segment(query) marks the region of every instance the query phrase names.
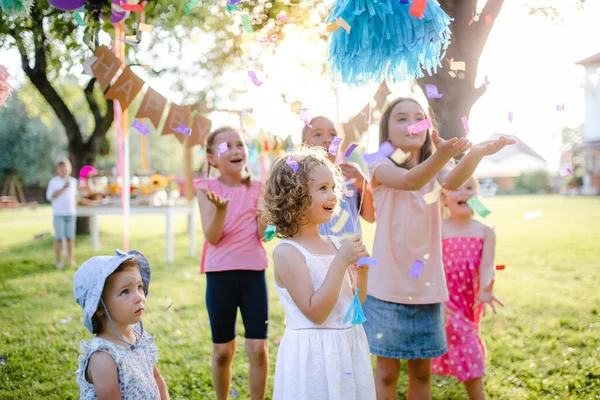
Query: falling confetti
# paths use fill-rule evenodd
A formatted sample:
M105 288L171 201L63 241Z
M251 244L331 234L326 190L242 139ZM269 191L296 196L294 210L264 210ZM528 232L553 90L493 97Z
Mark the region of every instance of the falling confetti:
M560 175L561 177L565 177L572 174L573 172L571 168L567 168L565 169L560 171Z
M200 7L200 2L197 0L193 0L191 1L185 5L184 10L184 11L186 15L190 13L193 8Z
M310 120L309 113L307 108L301 108L300 113L301 120L305 123L305 125L310 127Z
M345 153L345 157L350 157L352 153L356 148L358 145L356 143L352 143L348 149L347 149Z
M219 156L224 153L228 151L228 146L226 142L221 142L217 147L217 152L218 156Z
M135 129L137 130L145 136L147 136L150 131L151 130L147 127L141 122L135 119L131 126Z
M394 151L394 152L390 157L390 159L396 163L397 165L401 165L402 164L408 159L410 153L406 153L399 148Z
M377 152L368 154L363 154L363 158L366 164L371 164L382 158L387 158L391 156L395 151L395 149L391 143L386 141L387 142L382 143Z
M377 261L375 258L367 257L361 257L356 263L357 266L367 265L372 266L377 266Z
M508 113L508 119L512 124L513 120L513 113L514 112L510 111Z
M275 345L279 345L281 342L281 340L279 339L275 339L274 342Z
M264 233L265 235L264 240L268 242L269 241L273 239L276 235L276 226L272 225L268 225ZM264 322L267 323L268 321Z
M376 338L380 340L381 339L382 339L384 335L381 333L377 333L376 336Z
M151 25L146 24L142 23L140 23L138 29L139 31L146 32L152 32L154 29L155 28Z
M418 260L415 260L411 269L408 275L414 278L419 278L425 265L422 261Z
M256 75L255 71L251 71L253 70L249 71L248 72L248 77L250 77L255 86L260 86L264 83L262 82L260 82Z
M436 85L431 84L427 84L425 85L426 93L428 98L438 99L443 97L443 95L438 93L438 89Z
M466 116L462 116L464 117L461 117L461 121L463 125L466 135L469 135L469 129L468 120Z
M339 145L341 144L342 140L342 138L340 137L335 137L331 143L328 149L328 153L332 155L337 155Z
M417 134L421 132L425 131L430 128L431 128L432 124L430 120L428 118L417 123L408 126L407 129L411 135Z
M471 209L483 218L487 217L491 212L490 212L476 196L474 196L467 200L467 203Z
M409 12L410 15L417 18L422 18L427 4L427 0L414 0Z
M291 167L295 174L297 171L298 167L299 167L297 162L292 156L288 156L288 157L286 160L287 165Z
M278 36L276 33L268 38L264 39L258 39L258 42L263 43L268 43L268 42L277 40Z
M564 111L564 103L560 103L562 104L558 104L556 107L556 111Z
M491 85L491 81L489 79L487 75L486 74L484 78L486 86L490 86Z
M242 15L242 23L245 31L249 33L253 32L249 16L247 14L243 14L245 15Z
M496 265L496 270L505 270L506 266L504 265Z

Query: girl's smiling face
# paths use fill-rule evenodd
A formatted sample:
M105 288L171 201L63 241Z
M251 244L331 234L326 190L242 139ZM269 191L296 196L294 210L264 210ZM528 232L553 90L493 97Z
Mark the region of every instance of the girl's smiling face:
M247 149L245 141L239 132L232 130L228 130L218 134L215 138L214 143L211 148L211 152L207 155L209 163L213 166L218 168L221 174L225 174L240 175L246 166L247 154ZM218 155L218 146L223 143L227 143L227 151L226 151Z
M309 222L318 224L330 222L338 201L335 191L336 187L334 177L330 168L325 165L321 165L313 170L309 185L309 193L312 200L311 207L308 213L307 218Z
M388 122L388 139L395 148L399 148L405 152L419 151L425 142L427 133L427 130L411 134L408 130L408 126L415 124L428 118L419 104L411 100L400 102L394 106L390 114Z
M442 197L443 204L448 207L451 217L458 218L469 218L473 215L473 211L467 203L469 199L477 194L477 183L472 176L468 181L459 188L455 190L445 191Z

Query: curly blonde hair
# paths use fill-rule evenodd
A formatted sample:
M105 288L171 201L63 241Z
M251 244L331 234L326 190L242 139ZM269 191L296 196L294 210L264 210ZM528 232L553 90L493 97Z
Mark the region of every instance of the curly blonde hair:
M334 216L340 212L340 202L344 187L344 179L340 167L329 160L324 149L320 147L303 146L298 152L276 158L271 170L271 174L266 183L262 216L264 222L268 225L274 225L277 230L277 236L284 238L292 237L297 233L301 225L306 224L305 219L313 203L309 188L310 181L314 179L312 171L321 166L326 166L330 168L334 178L334 191L338 201L334 210ZM295 160L298 166L296 173L287 162L288 158Z

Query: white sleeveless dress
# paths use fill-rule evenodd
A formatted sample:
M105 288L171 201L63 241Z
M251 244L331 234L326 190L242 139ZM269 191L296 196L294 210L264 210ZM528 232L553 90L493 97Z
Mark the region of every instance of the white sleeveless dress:
M344 317L352 302L353 294L348 276L346 273L337 303L324 323L319 325L313 323L303 315L291 298L287 290L275 284L278 295L284 307L286 318L286 328L278 351L275 372L273 400L370 400L376 397L372 368L367 338L362 326L343 322ZM324 255L312 254L293 240L282 239L277 246L288 243L299 250L305 258L315 291L321 286L335 255ZM339 246L337 239L330 237L337 249Z

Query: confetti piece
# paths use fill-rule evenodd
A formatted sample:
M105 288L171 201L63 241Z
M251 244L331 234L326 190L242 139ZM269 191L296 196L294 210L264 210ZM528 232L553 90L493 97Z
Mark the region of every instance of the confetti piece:
M247 14L243 14L241 20L242 18L242 23L245 31L249 33L253 32L253 28L252 28L250 19L248 15Z
M425 254L423 257L424 260L429 260L430 256L429 254Z
M345 226L350 216L350 215L345 209L335 224L331 229L332 233L337 233L341 231L344 226Z
M471 209L483 218L487 217L490 213L491 213L475 195L468 200L467 199L467 203Z
M255 71L248 71L248 75L251 79L255 86L261 86L263 83L264 82L260 82L257 77Z
M490 86L491 85L491 81L489 79L487 75L485 75L484 79L486 86Z
M193 40L193 43L197 43L200 40L202 32L200 30L196 35Z
M439 198L439 197L442 187L436 180L435 182L434 189L430 192L422 196L424 200L427 205L430 205L436 202Z
M37 130L35 128L33 131L33 136L37 136L38 134Z
M398 147L390 157L397 165L401 165L402 164L406 161L409 156L409 154L404 152L400 149Z
M230 392L232 396L238 398L236 397L240 397L239 396L238 392L232 389L231 390Z
M226 7L227 11L229 14L233 14L233 11L241 11L241 10L240 6L236 4L234 5L228 4Z
M138 40L138 39L137 35L126 35L125 38L125 40L135 42L139 41Z
M289 168L292 168L293 172L296 173L298 168L299 167L297 162L292 156L288 156L288 157L286 160L287 165L291 167Z
M431 128L432 125L430 120L428 118L417 123L408 126L407 129L411 135L417 134L421 132L423 132L430 128Z
M377 261L375 258L367 257L361 257L356 263L357 266L367 265L372 266L377 266Z
M139 31L146 32L153 32L154 28L152 25L144 24L145 23L140 23L138 29Z
M469 129L468 120L466 116L462 116L464 117L461 117L461 121L465 130L467 136L469 133Z
M558 104L556 107L556 111L564 111L564 103L560 103L562 104Z
M233 5L235 5L241 2L241 0L229 0L228 3L228 4Z
M277 17L279 18L278 19L282 21L287 21L288 19L285 15L281 15Z
M185 5L184 10L184 11L187 16L191 11L192 9L200 6L200 2L197 0L193 0L191 1Z
M275 339L274 342L275 345L279 345L281 342L281 340L279 339Z
M255 128L257 124L255 120L248 114L244 114L241 118L241 122L250 128Z
M496 265L496 270L505 270L506 266L504 265Z
M508 113L508 119L512 124L513 120L513 113L514 112L510 111Z
M350 372L344 372L345 375L350 376L353 374Z
M278 35L276 33L268 38L264 39L258 39L258 42L263 43L268 43L268 42L276 40L278 37Z
M573 172L571 168L567 168L565 169L560 171L560 176L563 177L567 176L572 174Z
M427 4L427 0L414 0L409 12L410 15L417 18L422 18Z
M83 66L84 70L84 74L92 76L94 76L93 72L91 68L92 66L98 59L96 56L91 56L85 60Z
M464 61L456 61L452 60L450 64L450 69L454 71L465 71L466 66Z
M269 241L273 239L276 235L276 226L272 225L268 225L264 232L265 236L264 235L264 240L268 242ZM269 322L267 321L266 321L265 324Z
M191 128L188 128L184 125L182 124L175 129L174 129L176 132L184 134L190 136L191 134Z
M438 89L436 85L431 84L427 84L425 85L426 93L428 98L432 98L437 99L442 98L443 95L438 93Z
M337 18L335 22L336 24L344 29L349 36L351 28L350 26L344 19L340 17L341 18Z
M223 143L218 144L217 149L218 156L220 157L220 155L228 151L228 146L226 142L221 142Z
M386 142L382 143L377 152L369 154L363 154L363 158L366 164L371 164L382 158L387 158L391 156L395 152L395 148L393 147L391 143L386 141Z
M488 25L492 22L492 18L491 14L486 14L484 18L485 19L485 23Z
M379 340L383 338L384 335L381 333L377 333L376 336L378 340L379 338Z
M419 278L425 265L422 261L418 260L415 260L411 269L408 275L414 278Z
M449 71L449 75L453 78L457 78L455 77L457 76L455 72L451 71Z
M331 143L328 149L328 154L335 155L337 155L338 149L342 141L342 138L340 137L335 137Z
M249 32L251 33L243 32L242 35L242 42L245 43L253 43L257 41L257 36L255 32Z
M356 143L352 143L348 149L347 149L345 153L345 157L350 157L352 153L356 148L358 145Z
M542 213L538 211L534 211L536 212L529 212L524 214L524 218L527 219L531 219L540 218L542 217Z
M141 12L142 10L142 6L139 4L130 4L121 2L121 8L126 11L137 12Z
M119 38L115 38L118 40L132 46L138 46L138 43L136 43L126 40Z
M338 24L334 23L332 23L327 25L326 30L327 32L331 33L341 28Z
M301 120L305 123L306 126L310 127L310 118L309 113L307 108L301 108L300 113Z
M73 14L74 18L79 26L85 27L87 26L82 17L80 13L78 12L74 12Z
M147 127L141 122L137 120L134 120L131 126L135 129L137 130L145 136L147 136L150 131L151 130Z

